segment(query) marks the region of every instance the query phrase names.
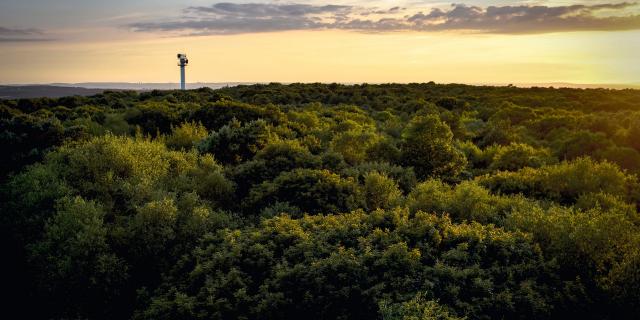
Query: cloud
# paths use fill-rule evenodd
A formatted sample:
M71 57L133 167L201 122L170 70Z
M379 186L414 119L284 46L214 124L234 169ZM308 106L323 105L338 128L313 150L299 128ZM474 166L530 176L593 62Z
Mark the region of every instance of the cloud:
M317 29L329 28L348 19L348 15L354 12L353 6L334 5L282 4L248 3L244 4L228 3L217 3L208 7L190 7L185 10L185 15L182 19L160 22L142 22L128 25L136 31L187 31L193 34L230 34L279 31Z
M131 24L127 26L137 32L166 32L193 35L232 34L300 30L321 30L325 29L348 30L363 32L416 31L427 32L453 30L464 30L487 33L540 33L570 31L607 31L640 29L640 16L635 9L637 3L608 3L592 5L548 6L532 6L528 5L483 7L454 4L447 8L433 8L425 13L415 8L394 7L387 9L357 6L266 3L230 3L222 2L210 6L188 7L181 18L159 21L148 21Z
M19 29L3 27L0 26L0 42L25 42L50 41L50 39L43 38L44 32L38 29Z
M43 32L37 29L14 29L3 27L0 26L0 36L18 36L37 35L41 35Z
M418 30L474 30L492 33L537 33L567 31L606 31L640 29L640 16L636 14L602 16L596 13L606 10L625 14L624 10L633 7L636 3L624 3L589 5L578 5L551 7L545 6L491 6L484 8L475 6L453 5L450 10L432 9L428 14L418 13L406 19Z
M334 13L349 13L353 8L352 6L336 5L322 5L322 6L303 4L284 4L248 3L244 4L228 3L218 3L208 7L189 7L186 11L190 12L228 16L249 17L262 18L266 17L270 18L285 17L297 17L315 14Z

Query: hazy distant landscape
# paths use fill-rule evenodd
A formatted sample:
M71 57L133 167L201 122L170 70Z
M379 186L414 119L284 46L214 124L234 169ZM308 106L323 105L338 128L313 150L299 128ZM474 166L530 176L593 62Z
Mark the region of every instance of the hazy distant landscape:
M8 99L31 98L45 97L56 98L67 96L89 96L101 93L106 90L132 90L139 91L162 90L172 90L179 87L180 83L108 83L74 83L70 84L58 83L43 85L0 85L0 99ZM524 88L531 87L579 88L586 89L596 89L601 88L621 90L626 89L640 89L640 85L626 84L628 85L620 84L616 85L559 83L534 83L530 84L518 84L515 86ZM191 83L187 84L187 89L209 88L216 89L225 87L255 84L251 82L231 82L229 83ZM493 86L505 86L505 84L486 84Z
M69 84L63 83L53 83L52 86L75 87L94 89L102 89L141 90L174 90L180 87L180 83L136 83L114 82L90 82L88 83L73 83ZM203 83L197 82L195 83L187 83L187 89L196 89L205 87L215 89L231 86L253 84L256 82L236 82L214 83Z
M27 84L7 85L0 85L0 99L8 99L31 98L45 97L56 98L67 96L89 96L101 93L106 90L134 90L139 91L162 90L170 90L179 88L180 84L170 83L75 83L71 84L57 83L52 84L40 85ZM232 86L242 84L251 84L249 83L194 83L187 86L190 89L195 89L205 87L216 89L227 86Z

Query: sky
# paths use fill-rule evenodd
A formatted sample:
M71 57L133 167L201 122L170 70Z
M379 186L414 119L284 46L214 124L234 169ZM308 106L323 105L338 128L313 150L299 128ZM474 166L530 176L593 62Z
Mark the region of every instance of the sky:
M640 84L640 3L608 0L562 1L535 1L483 0L454 2L421 0L334 1L306 0L283 1L149 0L0 0L0 83L157 82L177 82L179 78L176 54L183 51L190 59L187 74L188 82L344 82L348 83L421 82L488 84L572 83L579 84Z

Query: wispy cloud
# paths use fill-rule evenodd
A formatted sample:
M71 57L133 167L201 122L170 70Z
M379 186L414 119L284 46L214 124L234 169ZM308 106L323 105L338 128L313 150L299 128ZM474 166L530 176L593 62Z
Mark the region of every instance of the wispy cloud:
M32 29L34 28L27 29L9 28L0 26L0 42L27 42L48 41L52 40L44 37L44 32L38 29Z
M547 6L531 5L478 7L455 3L448 8L434 8L422 11L418 8L395 7L386 9L358 6L266 3L226 3L222 2L210 6L188 7L181 18L138 22L126 26L137 32L166 32L197 35L250 33L298 30L314 30L331 29L350 30L363 32L420 31L466 30L487 33L541 33L567 31L607 31L640 29L640 16L635 8L637 3L608 3L593 5Z

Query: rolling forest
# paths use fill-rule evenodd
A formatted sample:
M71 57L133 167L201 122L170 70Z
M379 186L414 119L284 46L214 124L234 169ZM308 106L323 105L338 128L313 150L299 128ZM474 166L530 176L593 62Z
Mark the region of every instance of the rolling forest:
M105 92L96 96L0 100L0 211L6 303L26 319L378 319L382 320L525 319L638 319L640 307L640 90L527 88L429 84L263 84L187 91Z

